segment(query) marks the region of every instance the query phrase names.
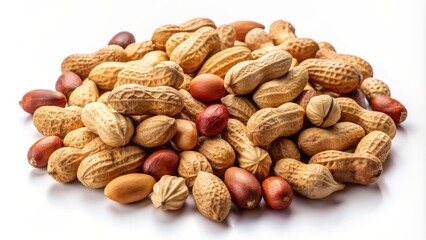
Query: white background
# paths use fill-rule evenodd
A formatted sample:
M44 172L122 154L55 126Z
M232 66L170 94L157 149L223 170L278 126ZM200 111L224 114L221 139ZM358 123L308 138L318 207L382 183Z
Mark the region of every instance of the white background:
M1 154L0 239L206 239L210 238L231 239L309 239L426 239L425 129L426 33L426 4L423 0L358 1L207 1L87 1L53 1L12 1L0 7L1 51ZM183 210L175 212L163 212L154 208L149 200L126 206L117 204L104 197L102 191L86 189L77 183L64 185L57 183L47 175L45 169L34 169L26 162L27 149L41 136L32 125L31 117L19 108L18 102L24 93L35 88L54 89L54 84L60 73L60 63L68 54L93 52L104 46L115 33L124 30L134 33L138 42L149 39L155 28L166 23L181 23L192 17L210 17L219 25L242 19L251 19L268 25L276 19L284 19L294 23L298 37L309 37L319 41L332 42L339 52L356 54L368 60L373 66L376 77L387 82L394 97L404 103L408 110L408 120L399 127L384 173L378 184L371 186L352 186L323 200L310 200L297 196L287 211L272 211L263 207L252 211L239 211L233 208L228 220L223 223L215 223L203 217L195 209L191 198Z

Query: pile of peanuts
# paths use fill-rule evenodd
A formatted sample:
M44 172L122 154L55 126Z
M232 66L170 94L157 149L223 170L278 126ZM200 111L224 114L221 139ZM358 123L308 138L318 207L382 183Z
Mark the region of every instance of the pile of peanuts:
M297 37L293 24L283 20L274 21L267 32L264 25L251 21L238 21L217 27L211 19L195 18L179 25L168 24L155 29L151 40L136 42L132 32L121 32L112 37L108 45L91 54L75 54L65 57L61 66L62 73L56 81L56 90L40 89L30 91L23 96L20 104L24 111L32 114L35 127L44 136L32 145L28 152L28 161L32 167L47 168L48 175L60 183L69 183L78 179L86 188L104 188L105 197L122 204L130 203L150 198L155 207L164 210L176 210L182 208L191 190L196 208L206 217L219 222L227 218L232 204L241 209L258 208L263 197L267 207L278 210L289 208L293 198L293 191L309 199L320 199L344 188L346 183L366 185L376 183L380 178L396 132L396 126L406 119L407 111L401 103L390 96L390 90L384 82L373 77L373 69L367 61L357 56L338 53L330 43Z

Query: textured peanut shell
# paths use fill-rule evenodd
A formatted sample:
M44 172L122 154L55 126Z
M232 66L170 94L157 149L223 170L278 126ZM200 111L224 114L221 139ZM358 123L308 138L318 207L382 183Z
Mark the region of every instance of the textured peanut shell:
M128 146L124 147L109 150L105 150L89 156L82 161L78 167L77 176L80 182L85 186L89 188L101 188L106 186L110 181L119 176L137 172L141 169L146 155L144 150L135 146Z
M266 27L262 24L257 22L245 20L238 20L240 21L235 21L229 24L235 29L236 33L236 40L239 42L244 42L245 37L247 33L251 30L255 28L259 28L263 29Z
M320 41L322 42L318 42L318 45L321 51L321 49L325 49L327 50L336 52L336 50L334 46L330 43L326 41Z
M361 90L369 101L371 101L374 97L378 95L382 95L391 96L391 93L389 88L387 84L381 80L374 78L367 78L361 83L360 88Z
M130 66L145 67L153 67L160 63L161 62L170 60L166 52L165 51L157 50L156 50L146 53L140 60L130 61L126 63Z
M120 86L126 84L138 84L151 87L160 86L169 86L175 88L177 88L183 83L184 75L183 71L181 67L175 63L170 61L166 61L160 63L153 68L139 67L133 66L127 67L120 71L117 77L117 82L115 83L115 87Z
M141 146L149 148L154 147L158 147L170 141L176 132L177 128L176 121L175 119L164 115L158 115L156 116L150 117L141 122L137 127L134 134L133 138L133 142Z
M95 133L91 131L86 127L82 127L69 132L65 137L64 136L63 143L64 147L72 147L82 149L83 147L94 139L98 137L99 136Z
M228 168L234 165L236 157L235 153L231 145L227 142L221 138L208 138L203 141L200 146L198 150L208 160L214 170L223 170Z
M344 54L336 53L335 51L324 49L320 49L320 50L316 52L316 58L324 59L337 60L343 61L353 65L359 70L362 75L363 79L365 79L373 76L373 70L370 64L365 60L357 56L348 54Z
M104 104L108 107L111 108L107 101L107 99L109 95L111 92L112 91L107 91L103 93L102 93L96 101L99 102L103 103Z
M127 46L124 50L127 56L128 60L129 61L138 60L144 57L147 53L155 50L155 44L151 41L144 41L142 42L132 43Z
M267 82L259 86L254 93L252 98L255 102L260 108L273 107L278 107L284 103L289 102L293 100L301 93L308 82L308 74L307 70L303 67L295 67L283 76L273 80Z
M111 149L113 148L106 144L98 137L91 141L81 149L70 147L64 147L57 150L51 155L48 162L47 171L50 176L57 181L62 183L66 183L71 182L75 180L77 176L77 170L82 160L86 157L92 154L105 150Z
M99 89L104 90L111 90L115 87L114 86L117 81L117 77L120 72L125 68L129 66L128 62L105 62L98 65L91 70L89 74L89 79L93 81Z
M81 114L82 108L74 106L64 108L53 106L44 106L39 108L34 112L33 117L33 123L36 128L39 132L45 136L52 136L54 135L62 138L66 136L69 132L80 127L84 127L83 123L81 119Z
M289 158L285 158L278 161L274 167L274 171L275 175L279 176L288 182L292 189L293 190L306 197L312 199L319 199L324 198L336 191L344 189L344 185L335 181L330 171L325 166L318 164L305 164L297 160Z
M226 219L230 211L231 207L231 197L229 192L226 186L221 179L216 176L212 174L207 172L201 171L195 180L194 185L192 192L195 204L196 207L201 214L210 219L214 221L220 222Z
M119 203L125 204L140 201L146 198L152 191L155 183L155 179L151 176L147 174L137 173L131 173L124 175L120 176L114 179L107 184L104 190L104 195L110 199Z
M227 108L229 115L233 118L237 119L245 124L246 124L249 118L256 112L257 112L258 108L254 102L250 99L242 96L233 95L233 93L221 98L221 103Z
M99 98L99 94L98 89L94 81L88 80L88 79L83 81L82 85L81 85L74 90L72 92L69 97L68 101L68 105L71 106L77 106L82 108L83 107L87 104L91 102L95 102Z
M347 150L354 148L365 135L364 129L360 126L354 123L348 122L340 122L326 129L314 127L303 130L300 134L298 138L298 146L306 155L311 156L315 155L317 153L327 150L338 150L342 151Z
M193 78L192 76L188 74L184 74L184 79L182 83L179 87L178 89L182 89L188 91L190 90L190 84Z
M312 59L308 59L300 63L300 66L304 66L308 70L309 76L309 81L314 84L319 84L326 89L337 93L342 94L348 93L354 91L359 85L362 79L361 73L352 65L345 62L340 61L336 60Z
M383 171L381 161L376 157L368 153L350 153L333 150L328 150L316 154L309 160L309 164L320 164L328 168L336 181L363 184L365 185L375 183L380 177Z
M257 59L271 52L276 51L283 50L289 52L295 60L297 62L301 62L307 59L316 57L315 55L319 48L317 43L313 40L308 38L294 38L288 40L280 45L259 49L252 52L253 59Z
M129 118L124 116L119 113L112 111L105 104L98 102L94 102L86 105L83 109L81 115L82 120L85 126L94 133L98 134L101 139L107 144L113 147L120 147L125 145L129 143L132 136L134 132L134 127L132 122Z
M177 171L179 176L185 178L185 182L188 188L192 188L194 183L195 179L200 171L212 173L213 169L208 161L201 153L194 151L184 151L179 154L180 159Z
M224 81L225 89L230 93L238 95L243 95L252 92L256 87L265 82L282 76L287 73L291 65L292 59L291 55L284 51L274 51L256 60L244 61L235 65L226 73Z
M218 34L219 38L219 42L218 46L211 52L214 54L229 48L233 47L236 39L236 32L233 26L225 24L226 25L222 25L217 28L216 31Z
M219 37L214 28L208 27L203 27L192 33L190 37L179 45L174 49L170 56L170 60L180 65L185 73L194 73L201 65L208 54L210 52L219 45Z
M367 134L376 130L386 133L389 137L393 139L396 133L396 126L393 120L389 116L385 114L380 112L367 110L358 105L353 99L341 97L336 99L335 99L339 105L341 109L341 117L340 121L346 121L353 122L363 127Z
M174 34L180 32L193 32L199 29L199 28L208 26L213 28L217 28L216 27L215 23L211 20L207 18L195 18L187 21L179 25L168 24L160 27L155 30L151 39L154 43L157 49L164 50L165 50L166 43L169 38Z
M104 62L123 62L127 61L127 55L122 47L115 45L109 45L93 53L89 54L76 54L70 55L64 59L61 65L61 72L73 72L79 75L82 79L86 79L92 69L96 66Z
M222 78L224 78L226 74L232 67L241 62L249 60L252 60L251 52L248 48L240 46L231 47L219 52L215 54L205 61L205 62L199 70L198 74L209 73L214 74Z
M200 114L205 110L206 106L205 104L199 101L192 97L192 96L188 91L181 89L179 91L182 97L183 103L182 113L190 120L194 122L199 114Z
M222 133L222 137L230 144L237 154L237 161L239 166L253 174L259 181L263 181L269 174L269 171L272 164L272 160L267 151L261 148L254 146L252 142L248 138L246 134L246 128L243 123L236 119L230 118L225 129Z
M188 39L191 34L190 32L179 32L174 34L167 40L166 44L165 49L168 56L171 56L171 54L176 47L183 42Z
M266 147L266 149L270 155L273 162L274 163L283 158L291 158L296 160L300 160L301 156L299 150L297 146L292 140L285 138L279 138L275 140L272 143Z
M295 28L294 27L290 22L282 20L276 20L270 25L269 30L270 37L273 39L275 45L279 45L283 43L288 41L288 40L296 38L295 32Z
M392 139L386 134L380 131L373 131L364 136L358 144L355 150L355 153L369 153L375 156L383 163L386 161L390 152L391 147L392 143L391 141Z
M265 108L258 111L250 117L247 123L247 136L254 145L259 146L266 146L279 137L284 137L293 135L302 128L305 112L302 107L294 103L286 103L277 108Z
M182 110L183 106L182 96L176 89L167 86L149 87L136 84L125 84L114 89L108 97L108 103L119 113L132 115L161 114L170 116L174 116Z
M264 48L274 46L273 40L265 30L261 28L255 28L251 30L246 34L244 41L247 45L247 47L251 49L253 51L255 50Z
M306 115L310 122L316 126L323 127L321 128L326 128L330 127L338 122L341 116L341 112L340 107L336 102L332 96L326 95L321 95L312 97L306 107Z
M164 175L155 185L154 183L153 192L151 196L151 200L155 207L164 210L177 210L183 207L187 198L189 194L189 190L185 183L185 179L181 177L172 176L168 175Z

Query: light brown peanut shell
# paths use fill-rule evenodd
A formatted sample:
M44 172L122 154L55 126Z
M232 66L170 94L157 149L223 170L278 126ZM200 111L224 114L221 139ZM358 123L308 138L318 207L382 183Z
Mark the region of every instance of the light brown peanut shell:
M279 137L284 137L293 135L302 128L305 111L298 104L292 103L286 103L277 108L263 108L251 116L247 123L247 136L254 145L259 146L266 146Z
M64 108L53 106L44 106L39 108L34 112L33 117L33 123L36 128L39 132L45 136L52 136L54 135L62 138L66 136L69 132L80 127L84 127L83 123L81 119L81 114L82 108L74 106Z
M184 79L182 83L179 87L178 89L182 89L188 91L190 90L190 84L193 78L192 76L188 74L184 74Z
M389 88L387 84L381 80L374 78L366 78L361 84L360 88L361 90L369 101L371 101L374 97L378 95L382 95L391 96L391 93Z
M114 86L117 81L117 77L120 72L125 68L130 66L131 65L127 62L105 62L98 65L91 70L89 74L89 79L96 83L96 85L99 89L104 90L111 90L115 87Z
M181 113L182 113L190 120L194 122L199 114L200 114L205 110L206 106L205 104L199 101L192 97L192 96L188 91L181 89L179 91L182 97L183 105L183 107Z
M296 160L300 160L301 156L299 150L297 146L292 140L285 138L278 138L271 143L271 144L266 147L266 149L269 153L274 164L279 160L285 158L291 158Z
M208 160L214 170L223 170L228 168L234 165L236 157L235 153L231 145L227 142L221 138L206 138L201 144L198 150Z
M174 116L182 110L183 106L182 97L178 90L168 86L148 87L136 84L125 84L114 89L108 97L108 103L118 112L123 114L138 115L142 115L161 114L170 116Z
M82 149L83 147L94 139L98 137L98 135L91 131L86 127L82 127L69 132L65 137L64 136L63 143L64 147L72 147Z
M289 102L293 100L301 93L308 82L308 74L307 70L303 67L295 67L283 76L273 80L267 82L259 86L256 90L253 95L253 99L260 108L273 107L278 107L284 103Z
M341 112L340 107L337 103L332 96L326 95L318 95L320 96L315 96L311 98L306 107L306 115L309 120L312 124L316 126L325 128L330 127L338 122L341 116Z
M217 28L216 31L218 34L220 40L219 45L211 52L214 54L221 51L225 50L225 49L233 47L236 39L236 32L233 26L229 25L225 24L227 25L222 25Z
M117 177L125 174L138 172L142 167L146 155L144 150L135 146L127 146L124 147L106 150L93 154L85 158L78 167L77 176L80 182L85 186L89 188L100 188L104 187L112 180Z
M284 20L276 20L270 25L269 32L270 36L273 40L275 45L279 45L288 41L289 40L296 38L294 26L289 22Z
M376 157L368 153L350 153L333 150L328 150L316 154L309 160L309 164L320 164L328 168L336 181L363 184L365 185L375 183L380 177L383 171L381 161Z
M391 147L392 143L391 141L392 139L386 134L380 131L373 131L369 133L363 138L361 140L358 144L355 150L355 153L369 153L375 156L383 163L386 161L390 152Z
M194 185L192 192L196 208L206 217L210 219L215 221L220 222L226 219L230 211L231 207L231 197L229 192L226 186L221 179L216 176L212 174L207 172L201 171L195 180Z
M134 134L133 138L133 142L141 146L149 148L156 147L163 145L172 139L172 138L176 132L177 128L176 121L175 119L164 115L159 115L150 117L141 122L137 127Z
M153 191L151 196L151 200L155 207L164 210L177 210L183 207L187 198L189 194L189 190L185 183L185 179L181 177L172 176L168 175L164 175L158 182L154 184Z
M71 106L77 106L82 108L83 107L87 104L91 102L95 102L99 98L99 94L98 89L96 85L93 81L87 79L83 81L83 83L72 92L68 100L68 105Z
M179 32L174 34L167 40L165 48L168 56L171 56L171 54L176 47L183 42L188 39L191 34L190 32Z
M274 171L275 175L279 176L288 182L292 189L293 190L308 198L313 199L317 199L324 198L336 191L344 189L344 185L335 181L330 171L325 166L318 164L305 164L297 160L289 158L285 158L278 161L274 167Z
M164 51L159 50L155 50L145 54L142 59L133 61L130 61L125 64L128 64L129 66L146 67L153 67L160 63L161 62L170 60L166 52Z
M144 41L142 42L132 43L130 44L124 49L128 59L128 61L131 61L138 60L144 57L147 53L155 50L155 44L151 41Z
M192 188L195 180L200 171L211 173L214 172L210 164L206 158L200 153L195 151L184 151L179 154L180 159L179 164L177 171L179 176L185 178L185 182L188 188Z
M298 143L299 149L303 151L306 155L311 156L315 155L317 153L327 150L338 150L342 151L347 150L354 148L365 135L364 129L360 126L354 123L348 122L340 122L326 129L314 127L303 130L300 134L298 138Z
M222 98L221 97L221 102L227 109L230 117L235 118L242 122L246 124L248 120L254 113L258 111L258 108L251 99L241 96L234 95L232 94L228 94L228 95Z

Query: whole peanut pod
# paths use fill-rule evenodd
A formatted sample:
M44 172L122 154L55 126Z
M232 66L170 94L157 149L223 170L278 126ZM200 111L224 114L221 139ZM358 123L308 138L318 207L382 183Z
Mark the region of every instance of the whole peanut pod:
M73 130L84 126L81 119L81 115L82 109L79 107L73 106L65 108L53 106L44 106L39 108L34 112L33 119L33 123L37 130L42 134L46 136L52 136L54 135L63 138L68 133Z
M373 131L369 133L363 138L361 140L358 144L355 150L355 153L369 153L375 156L383 163L385 162L390 152L391 147L392 143L391 140L392 140L388 135L383 132L379 131Z

